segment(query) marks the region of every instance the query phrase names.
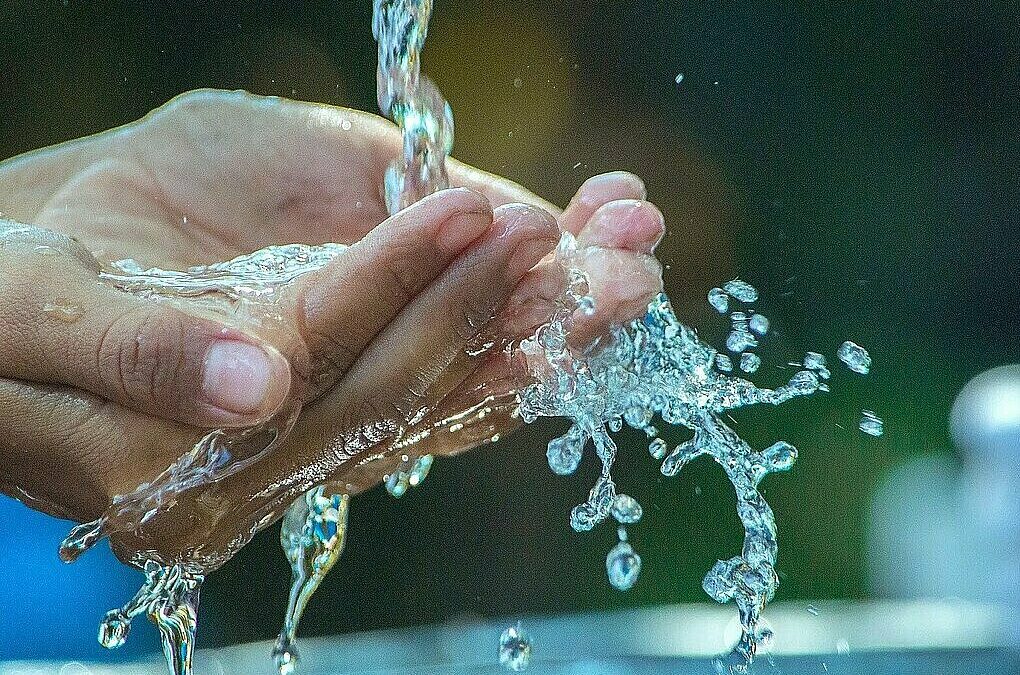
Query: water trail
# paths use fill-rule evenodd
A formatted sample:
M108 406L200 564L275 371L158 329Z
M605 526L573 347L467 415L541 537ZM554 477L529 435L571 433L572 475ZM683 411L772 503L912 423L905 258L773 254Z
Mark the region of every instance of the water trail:
M391 215L427 196L450 185L444 163L453 145L453 113L433 83L421 73L421 57L432 7L432 0L374 0L372 26L378 49L377 89L379 109L397 124L402 133L403 153L390 164L386 172L384 186L387 208ZM284 520L281 543L293 568L290 599L283 629L272 654L281 675L294 673L298 657L295 644L296 630L305 606L342 552L349 496L340 494L324 497L321 486L301 497L290 507ZM408 488L420 484L428 474L433 460L431 455L412 457L405 454L396 468L384 480L385 489L395 498L401 497ZM338 530L320 527L322 516L316 505L340 503L344 523Z
M161 636L163 650L171 675L190 675L192 667L200 589L204 578L203 574L190 571L179 565L163 566L151 560L144 564L145 582L134 598L121 608L109 611L100 625L99 642L105 647L111 649L123 646L129 633L132 619L143 612L157 627Z
M612 330L611 340L597 353L581 356L567 345L574 314L595 311L573 236L565 232L555 255L569 281L552 318L519 346L528 357L534 382L518 395L519 413L527 423L546 416L570 419L570 430L547 444L548 465L558 474L573 474L590 442L602 469L586 500L573 509L568 520L576 531L590 530L611 516L619 523L619 541L605 559L610 582L622 591L635 585L642 561L628 539L625 526L641 521L642 507L630 496L618 493L611 471L618 449L610 434L626 424L647 433L649 454L660 462L663 475L674 476L690 461L705 454L721 465L733 486L745 537L740 554L717 562L703 580L704 591L719 602L735 601L743 631L739 642L720 667L744 671L770 633L761 623L761 613L779 585L775 567L778 550L773 512L757 488L766 474L788 470L796 460L797 449L782 440L760 451L750 447L721 418L729 410L756 404L779 405L797 397L828 391L830 374L820 353L808 352L802 369L777 389L758 388L748 380L732 376L733 359L700 341L694 331L679 322L664 294L651 302L643 318ZM435 86L420 73L420 58L431 10L431 0L374 0L373 31L379 43L379 105L402 129L403 151L385 174L387 206L392 213L449 184L444 163L453 141L453 114ZM222 479L264 457L284 439L300 409L294 406L265 425L244 431L212 431L157 478L114 500L102 519L76 527L60 549L62 558L72 560L111 532L139 528L158 511L169 508L182 491ZM270 312L278 289L345 252L346 246L274 246L227 262L182 272L143 268L126 260L101 274L102 281L140 295L197 297L215 293L248 312ZM274 654L281 673L292 672L298 659L293 640L303 608L343 550L349 499L342 488L314 487L289 508L280 537L295 574L285 624ZM159 627L172 673L190 673L199 592L205 569L141 559L134 562L145 569L146 582L131 603L106 615L99 640L110 648L124 643L132 616L145 612ZM737 278L709 292L709 303L721 314L729 314L731 330L725 342L744 372L756 372L761 362L754 350L769 332L769 319L748 307L759 298L755 287ZM426 477L433 458L408 454L385 482L390 495L399 496ZM836 354L853 371L866 374L872 362L865 349L847 341ZM656 426L655 420L691 430L691 438L670 449ZM443 422L470 423L472 410L462 415ZM409 453L412 440L399 447Z
M292 583L284 625L273 651L273 657L281 675L295 672L299 657L295 642L297 628L306 604L340 556L346 541L347 520L350 498L345 494L326 495L322 486L308 492L289 507L283 520L280 541L292 568Z

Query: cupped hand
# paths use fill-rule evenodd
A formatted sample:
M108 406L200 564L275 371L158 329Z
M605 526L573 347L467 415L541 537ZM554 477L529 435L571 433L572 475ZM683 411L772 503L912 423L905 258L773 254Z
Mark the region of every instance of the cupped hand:
M0 166L0 211L13 221L0 226L0 444L7 459L0 471L0 488L46 511L81 521L99 516L110 500L158 474L211 427L243 427L265 420L296 399L307 403L286 444L248 470L183 495L177 507L114 542L123 558L146 548L171 561L185 558L224 559L304 488L327 480L357 491L374 483L388 466L387 452L417 435L414 453L462 451L514 425L509 405L487 405L520 387L520 378L501 349L466 349L470 344L505 344L529 334L546 316L562 284L549 254L563 228L577 234L597 304L595 316L580 318L579 337L596 337L608 324L638 316L662 282L651 251L663 232L661 214L644 199L643 185L630 174L608 174L588 181L563 213L518 186L450 160L451 180L462 188L441 192L388 219L380 189L386 164L400 152L400 135L390 123L366 113L235 93L197 92L176 99L133 125L11 160ZM198 301L153 302L96 282L100 263L130 257L144 266L178 269L220 261L276 243L351 243L351 250L281 293L274 323L214 312ZM457 433L441 422L470 410Z

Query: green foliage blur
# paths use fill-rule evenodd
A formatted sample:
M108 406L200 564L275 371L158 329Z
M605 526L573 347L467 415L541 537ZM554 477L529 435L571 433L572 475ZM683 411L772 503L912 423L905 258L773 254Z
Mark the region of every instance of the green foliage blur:
M773 320L757 382L777 385L807 348L832 353L850 338L870 349L876 365L867 379L838 370L832 396L736 415L736 429L758 448L783 437L802 452L792 473L767 478L766 495L778 514L782 599L867 596L865 541L872 490L886 469L919 452L953 454L946 418L954 396L968 379L986 368L1020 360L1020 187L1020 109L1020 12L1015 2L802 2L766 0L715 2L535 0L438 0L423 65L451 102L458 123L455 156L522 183L562 204L586 177L605 170L628 169L641 175L667 219L668 234L658 251L677 313L717 345L726 325L704 302L708 288L739 275L763 291L759 308ZM625 437L616 475L621 488L645 504L645 519L630 535L645 560L641 580L628 595L607 584L603 556L616 540L611 525L577 536L567 526L568 510L586 494L598 469L589 457L575 477L556 477L546 467L544 443L554 425L536 425L479 452L437 462L427 482L397 501L378 488L352 504L350 543L339 566L306 611L303 634L337 633L474 616L505 616L684 601L710 602L699 585L710 564L739 550L741 533L728 483L719 469L701 460L674 479L664 480L636 434ZM0 4L0 158L133 121L180 92L200 87L232 88L376 110L370 1L222 2L10 0ZM203 645L274 637L282 617L290 577L273 528L259 537L205 585ZM886 422L887 435L875 440L855 430L861 408L874 409Z

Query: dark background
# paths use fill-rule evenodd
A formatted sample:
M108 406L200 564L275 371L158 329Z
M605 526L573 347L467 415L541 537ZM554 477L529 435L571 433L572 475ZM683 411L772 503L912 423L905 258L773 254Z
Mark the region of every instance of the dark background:
M872 490L888 468L921 453L953 455L946 417L959 387L983 369L1020 360L1020 237L1018 105L1020 12L1015 2L728 2L440 0L436 6L423 66L450 100L457 120L456 157L523 183L554 202L565 203L584 178L604 170L629 169L641 175L667 219L668 235L658 251L678 314L718 345L725 325L704 302L707 289L739 274L763 291L759 306L774 322L757 382L776 385L790 373L776 368L814 348L832 355L845 338L864 344L876 360L872 376L857 379L839 371L832 396L737 415L737 430L757 448L782 438L798 446L801 458L791 473L766 479L780 531L781 599L867 597L865 540ZM641 580L627 595L607 586L603 557L616 538L611 526L581 536L570 532L566 516L591 485L597 468L589 457L575 478L551 474L543 453L549 425L525 430L484 451L437 463L426 484L396 501L379 488L352 503L350 543L339 566L308 608L301 631L308 636L473 616L507 616L681 601L709 602L699 583L713 561L735 554L742 538L729 485L719 468L700 460L675 479L663 479L635 436L628 436L616 474L621 487L645 504L646 518L630 535L645 560ZM376 110L370 0L290 3L7 1L0 6L0 158L130 122L182 91L200 87L233 88ZM98 657L91 635L103 610L125 601L135 580L116 582L54 566L0 572L13 591L0 598L0 615L20 617L22 637L0 616L0 657L73 654ZM205 584L200 643L206 646L275 636L285 605L290 573L272 527ZM4 504L0 543L10 560L22 559L27 541L53 558L66 523L33 533L27 511ZM877 441L855 430L861 408L874 409L886 422L887 434ZM67 617L62 642L30 622ZM84 613L59 590L72 586L98 606Z

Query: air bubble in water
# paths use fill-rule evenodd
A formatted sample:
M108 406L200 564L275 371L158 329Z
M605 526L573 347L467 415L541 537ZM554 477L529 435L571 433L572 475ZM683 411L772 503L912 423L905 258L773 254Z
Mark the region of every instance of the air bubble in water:
M523 671L529 666L531 657L532 647L530 638L523 630L519 622L514 626L510 626L500 634L498 653L499 662L505 669L515 672Z
M851 341L845 341L839 348L837 354L838 358L852 371L861 374L867 374L870 369L872 361L870 356L866 349Z

